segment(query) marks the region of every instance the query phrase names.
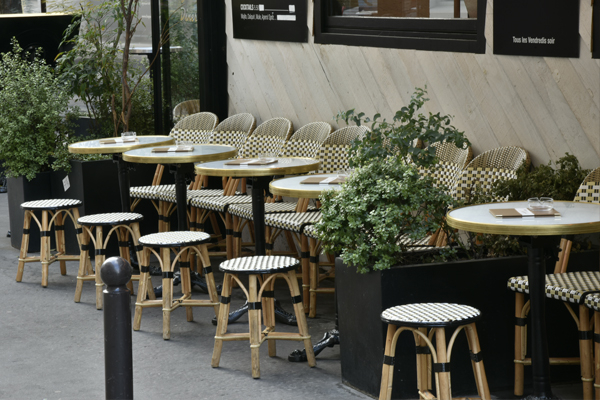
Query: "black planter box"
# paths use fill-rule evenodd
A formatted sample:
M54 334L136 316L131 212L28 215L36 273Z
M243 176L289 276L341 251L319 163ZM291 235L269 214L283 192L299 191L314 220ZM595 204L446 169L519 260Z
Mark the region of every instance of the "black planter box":
M470 305L481 310L483 317L477 326L491 392L512 388L514 376L514 293L505 288L509 276L527 275L527 257L520 256L492 259L393 267L388 270L359 275L355 268L346 266L340 258L336 258L336 284L338 307L342 377L344 383L373 396L378 396L380 388L382 364L387 326L380 319L381 312L386 308L402 304L424 302L446 302ZM561 301L546 301L547 307L550 355L555 357L579 355L576 326ZM400 335L397 348L393 386L393 399L418 398L417 389L415 351L413 335L406 332ZM465 337L461 332L452 351L452 390L454 396L477 393ZM571 254L569 270L598 270L599 254L596 250ZM579 377L579 366L551 366L553 382L577 381ZM526 367L526 390L530 381L531 369ZM555 263L548 262L548 269L551 273Z
M37 200L47 199L52 198L51 183L51 172L44 172L38 174L33 180L29 181L24 176L13 178L7 178L9 217L9 223L11 234L11 246L20 250L23 230L24 212L20 206L23 202ZM29 240L29 252L40 252L40 241L39 228L32 218ZM41 217L41 211L34 214L40 219ZM52 242L52 246L54 246L54 236L51 236Z

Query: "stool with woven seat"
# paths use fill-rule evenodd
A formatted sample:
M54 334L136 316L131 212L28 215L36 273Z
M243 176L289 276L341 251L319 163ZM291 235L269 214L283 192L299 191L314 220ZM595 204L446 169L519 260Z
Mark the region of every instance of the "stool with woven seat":
M114 232L117 236L120 256L129 262L129 234L131 236L138 258L141 259L141 247L138 242L140 235L139 222L144 219L140 213L121 212L89 215L79 218L78 222L82 228L80 263L74 300L76 304L80 302L84 281L95 281L96 293L96 309L103 309L103 283L99 271L106 257L106 250L108 241ZM91 265L89 261L90 239L93 243L95 251L95 272L91 270ZM155 298L151 284L146 291L151 299ZM139 280L140 275L133 275L131 281ZM104 226L111 227L105 235ZM130 290L134 289L129 283Z
M304 341L309 367L315 367L316 363L310 336L308 330L295 270L301 264L296 258L281 256L254 256L231 259L220 264L220 270L225 272L221 297L221 307L219 312L215 343L211 365L215 368L219 366L223 341L238 340L249 340L251 349L252 378L260 378L259 348L264 341L268 340L269 357L276 356L275 340L285 340ZM285 279L289 287L298 327L298 333L275 331L274 298L274 285L277 278ZM246 295L249 308L249 333L227 333L228 317L230 306L232 282L236 281ZM248 275L249 283L247 288L239 279L239 274ZM261 330L261 313L265 329Z
M478 394L483 399L490 399L490 395L475 323L482 317L479 310L470 306L447 303L421 303L403 305L392 307L382 312L381 318L388 326L383 364L381 387L379 399L391 399L394 368L394 359L397 341L400 334L405 330L410 331L414 334L417 351L417 382L419 397L426 399L431 399L435 398L431 392L432 384L430 377L432 369L435 374L435 380L437 396L440 400L452 400L450 377L450 358L455 340L459 332L464 329L467 337ZM456 328L447 345L445 327ZM435 346L432 340L435 335Z
M192 307L214 307L215 315L219 312L219 304L214 278L210 264L206 245L210 240L210 235L204 232L190 231L175 231L171 232L163 232L142 236L138 241L144 248L141 259L140 276L140 285L136 302L133 329L139 331L143 307L162 307L163 313L163 339L168 340L171 334L170 327L171 312L181 306L186 308L187 321L193 321ZM203 299L192 299L191 288L189 255L187 251L193 251L202 264L209 294L209 300ZM148 289L149 275L149 261L151 252L157 257L162 271L162 300L145 299L145 294ZM174 269L178 261L180 270L182 295L179 299L173 299L173 287ZM171 248L179 248L172 262L170 256ZM153 249L160 248L160 254Z
M21 282L23 276L25 263L40 261L42 265L42 286L47 288L48 282L48 268L50 264L56 261L60 261L60 270L62 275L66 275L66 261L75 261L79 260L79 255L66 255L64 228L64 216L67 215L71 218L77 230L77 239L79 243L81 238L78 223L79 213L78 209L82 204L81 200L71 199L54 199L52 200L39 200L22 203L21 207L24 211L24 219L22 240L21 244L16 281ZM39 227L41 243L39 256L27 256L29 245L29 234L32 217ZM51 253L51 242L50 238L51 230L53 224L55 229L56 252L53 256ZM41 222L34 213L35 211L41 211Z

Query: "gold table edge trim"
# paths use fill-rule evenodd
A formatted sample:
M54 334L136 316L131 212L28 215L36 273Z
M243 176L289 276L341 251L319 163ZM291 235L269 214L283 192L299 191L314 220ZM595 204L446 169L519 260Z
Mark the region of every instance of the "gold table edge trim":
M147 156L129 155L125 153L123 155L123 160L134 163L159 164L185 163L218 161L233 157L238 153L238 149L234 147L234 150L218 153L203 155L197 155L177 156L173 157L173 161L165 160L164 158L169 158L164 151L160 156L151 157ZM201 156L205 156L202 161L197 158ZM163 157L163 160L159 160L160 157ZM151 146L154 147L163 147L162 146Z
M96 147L71 147L76 144L89 141L89 140L82 141L70 144L68 147L69 152L73 154L110 154L123 153L127 151L142 148L163 146L163 145L175 143L175 138L165 135L144 135L139 137L161 138L170 139L163 142L156 142L145 144L138 143L127 146L118 146L118 148L115 146L111 149L102 146ZM110 139L108 138L103 138L101 139L97 139L95 140Z
M200 175L234 177L238 177L267 176L278 175L277 171L273 171L274 168L269 168L257 169L244 167L244 168L233 169L211 168L207 168L200 165L195 165L195 174ZM306 157L289 157L293 158L311 160L315 160L315 163L294 167L278 167L282 169L289 168L283 173L287 175L294 174L298 174L312 171L318 169L321 164L319 160ZM285 157L277 157L280 158L287 158Z
M301 198L318 198L323 192L334 188L326 188L323 190L294 189L289 189L274 187L273 184L281 180L290 178L282 178L270 182L269 187L270 192L275 195L279 195L288 197ZM316 174L305 176L308 177L317 177L320 175L335 175L330 173L331 174Z

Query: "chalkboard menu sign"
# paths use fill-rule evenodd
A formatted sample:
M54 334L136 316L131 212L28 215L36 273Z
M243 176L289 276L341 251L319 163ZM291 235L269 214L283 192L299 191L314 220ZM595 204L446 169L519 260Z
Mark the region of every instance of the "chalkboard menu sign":
M494 54L560 57L579 57L579 1L551 0L503 0L494 2Z
M241 39L251 39L294 42L307 42L308 38L307 17L307 0L232 0L232 10L234 38Z

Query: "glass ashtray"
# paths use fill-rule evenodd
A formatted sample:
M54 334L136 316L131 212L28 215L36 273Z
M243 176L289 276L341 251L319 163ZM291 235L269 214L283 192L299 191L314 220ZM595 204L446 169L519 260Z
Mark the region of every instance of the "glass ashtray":
M528 199L529 209L541 211L550 210L553 208L553 199L549 197L534 197L536 198L532 198Z

